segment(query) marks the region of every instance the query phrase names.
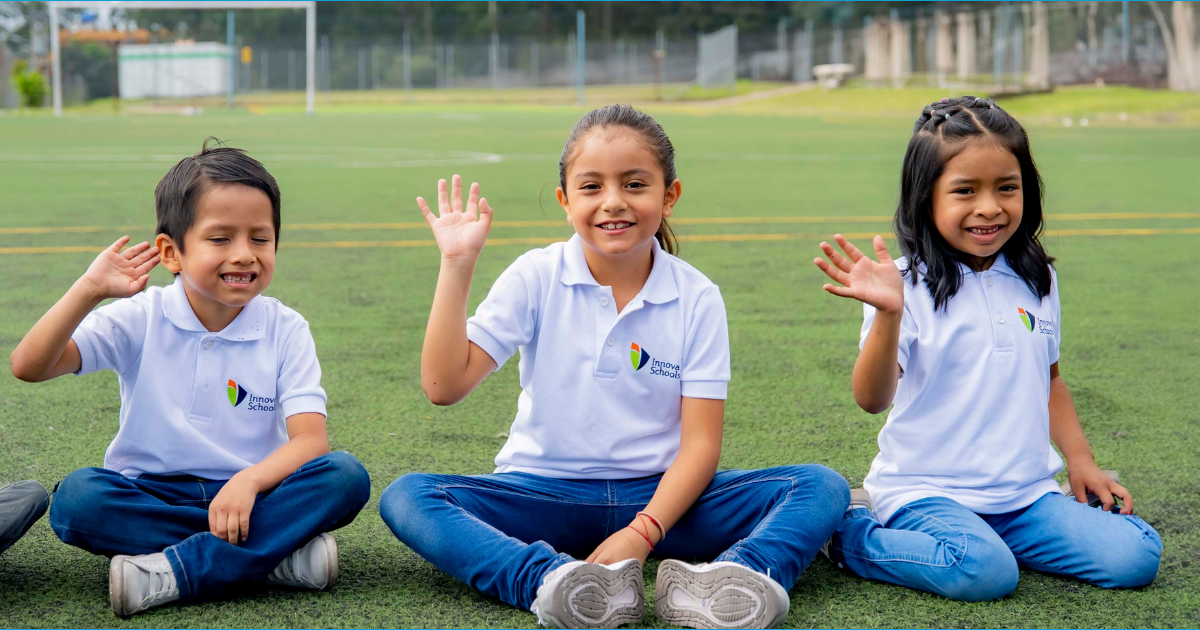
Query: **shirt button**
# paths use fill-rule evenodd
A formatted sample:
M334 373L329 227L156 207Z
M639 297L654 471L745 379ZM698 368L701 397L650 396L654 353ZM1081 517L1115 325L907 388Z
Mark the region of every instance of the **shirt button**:
M606 342L609 347L614 346L615 342L615 338L609 337Z
M1001 314L998 318L998 322L1002 324L1006 323L1004 322L1006 321L1004 316L1002 315Z
M991 287L993 285L993 281L989 278L985 280L985 284L989 287Z
M607 298L603 296L600 300L600 304L603 306L607 306L609 302Z
M211 349L213 344L212 341L206 341L204 344L204 349L207 350Z

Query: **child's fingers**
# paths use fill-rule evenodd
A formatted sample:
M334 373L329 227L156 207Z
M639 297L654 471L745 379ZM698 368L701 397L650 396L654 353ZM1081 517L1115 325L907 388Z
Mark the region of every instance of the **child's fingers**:
M840 254L831 246L826 242L822 242L820 246L822 250L838 268L847 273L851 271L852 263L845 257Z
M416 199L418 206L426 222L432 227L437 219L423 198L418 196Z
M481 198L479 202L479 220L486 234L486 233L490 232L493 216L493 211L488 204L485 198Z
M116 240L108 249L115 253L120 253L121 249L130 239L130 235L125 235Z
M149 279L149 274L141 275L136 282L137 286L137 292L140 292L144 290L147 284Z
M227 534L226 540L232 544L238 545L239 535L238 529L239 525L239 516L235 513L230 513L227 517L227 521L225 525L225 530Z
M134 270L134 275L139 277L146 274L156 266L160 261L159 257L156 255L138 265Z
M1094 490L1095 492L1102 502L1102 509L1106 512L1111 511L1115 504L1115 501L1112 494L1107 487L1102 485Z
M873 244L877 256L877 260L881 263L892 263L892 259L882 236L876 235L873 240Z
M1122 506L1121 513L1126 515L1133 514L1133 500L1132 496L1128 490L1122 486L1114 482L1112 482L1109 487L1110 491L1117 497L1121 499L1123 505Z
M835 234L835 239L847 255L852 262L856 262L863 257L863 255L860 250L840 234Z
M473 182L469 188L469 193L465 211L473 213L477 210L480 197L480 188L478 182Z
M1087 504L1087 487L1081 480L1077 480L1069 477L1069 482L1073 495L1073 499L1077 502Z
M241 515L239 524L241 532L241 540L244 541L248 540L249 528L249 519L250 513L247 511Z
M217 524L219 512L213 508L208 511L208 517L210 529L210 533L219 538L223 538L223 533L219 531Z
M145 241L136 245L132 246L121 252L121 255L128 260L131 260L147 251L150 247L149 243Z
M593 563L598 555L599 547L589 555L585 561L589 563Z
M129 259L133 266L139 266L152 258L158 256L159 252L158 249L150 248L149 245L144 243L145 247L141 252L129 257L128 252L136 248L129 248L124 255Z
M447 183L445 179L439 179L438 186L438 200L439 216L444 216L450 212L451 208L448 197Z
M848 274L841 270L833 267L824 259L820 258L815 258L813 263L828 275L832 280L844 285L849 285L849 279Z
M462 193L462 187L461 178L458 174L454 174L452 177L450 202L452 211L455 212L463 212Z
M856 299L852 290L848 287L836 286L828 283L823 285L824 290L838 296L847 298Z

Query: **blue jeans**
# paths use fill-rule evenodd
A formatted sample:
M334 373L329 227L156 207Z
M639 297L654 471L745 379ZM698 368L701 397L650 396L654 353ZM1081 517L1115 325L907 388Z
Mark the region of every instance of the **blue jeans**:
M644 509L658 487L661 475L625 480L565 480L520 473L468 476L412 473L399 478L383 492L380 502L381 515L394 534L420 556L469 586L523 609L529 609L545 574L561 564L588 556L605 539L634 520L636 511ZM821 465L802 465L758 470L718 472L706 490L654 550L653 557L733 561L770 576L785 588L790 588L835 528L849 501L849 485L840 475Z
M334 452L307 462L270 491L258 495L250 517L250 537L237 547L209 533L208 505L226 483L185 476L146 475L133 480L109 469L85 468L74 471L57 485L50 510L50 526L63 542L106 557L120 554L139 555L164 551L176 576L181 602L217 598L247 584L262 584L273 569L288 555L318 535L349 524L369 499L370 484L367 472L354 457L344 452Z
M840 521L833 539L833 559L860 576L942 595L956 600L979 601L1002 598L1017 588L1018 566L1048 573L1073 577L1096 586L1126 588L1145 586L1155 579L1162 550L1161 539L1155 530L1140 518L1090 507L1052 492L1025 508L1003 514L977 514L949 498L936 497L917 500L896 511L885 526L867 509L852 510Z

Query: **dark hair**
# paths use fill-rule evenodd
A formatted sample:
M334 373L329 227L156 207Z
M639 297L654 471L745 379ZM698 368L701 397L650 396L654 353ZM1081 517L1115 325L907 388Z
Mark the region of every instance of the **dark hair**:
M946 164L966 147L973 138L993 142L1012 152L1019 165L1022 179L1023 203L1022 219L1016 231L1001 249L1009 265L1040 299L1049 295L1051 286L1050 264L1055 260L1047 254L1038 240L1044 227L1044 217L1042 208L1043 184L1032 157L1028 137L1020 123L989 99L965 96L933 103L923 109L907 148L902 169L900 198L894 219L894 229L902 252L909 262L904 272L916 286L918 273L911 271L925 265L924 282L934 300L935 309L943 309L960 288L963 276L957 263L967 261L967 255L951 247L937 230L932 217L932 202L935 183L943 173Z
M663 172L665 185L669 186L677 179L674 158L674 148L669 138L661 126L650 116L626 104L614 104L594 110L584 115L575 125L565 144L559 160L559 186L566 192L566 175L569 162L573 157L574 147L578 140L589 131L597 127L625 127L642 135ZM673 230L664 216L655 235L662 248L674 256L679 248Z
M200 152L193 156L182 159L160 180L155 190L155 201L157 221L156 234L165 234L171 238L179 250L183 251L183 238L195 222L197 206L202 195L216 184L240 184L261 190L270 199L277 249L281 223L281 195L276 181L260 162L250 157L241 149L222 146L217 138L209 137L205 141ZM210 141L218 146L210 147Z

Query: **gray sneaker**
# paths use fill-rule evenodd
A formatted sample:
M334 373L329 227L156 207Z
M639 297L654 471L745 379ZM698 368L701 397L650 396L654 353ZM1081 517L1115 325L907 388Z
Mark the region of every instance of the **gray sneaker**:
M660 619L670 624L694 628L773 628L785 618L790 606L789 596L782 586L770 577L739 564L725 561L694 565L676 560L665 560L660 564L655 591L656 613Z
M608 565L576 561L563 564L547 574L537 592L537 599L532 609L537 615L540 625L558 628L614 628L620 625L640 622L643 616L644 604L644 581L641 563L634 558Z
M155 553L138 556L116 555L110 560L110 605L116 615L123 617L179 600L179 593L176 579L165 553Z
M846 514L853 510L863 508L873 512L873 507L868 492L863 488L855 488L851 490L851 499L845 511ZM832 538L827 539L821 548L820 553L827 559L833 562L831 554Z
M338 548L335 540L329 533L322 533L307 544L291 554L280 563L267 578L267 584L316 590L322 590L332 587L336 582L339 576Z
M1101 507L1103 503L1099 496L1093 493L1089 493L1086 498L1088 506L1095 507ZM1060 488L1064 495L1068 498L1074 498L1073 490L1068 482L1062 484ZM1115 470L1101 470L1105 475L1114 482L1119 482L1119 473Z

